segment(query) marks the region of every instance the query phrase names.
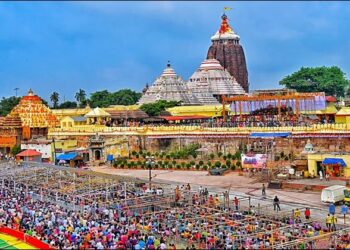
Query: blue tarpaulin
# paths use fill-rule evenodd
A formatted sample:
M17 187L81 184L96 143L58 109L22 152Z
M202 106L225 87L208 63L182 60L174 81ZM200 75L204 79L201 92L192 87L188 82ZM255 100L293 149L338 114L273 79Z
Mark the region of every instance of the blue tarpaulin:
M113 161L113 155L108 155L107 157L107 161Z
M335 165L337 164L343 167L347 166L346 165L346 164L343 159L335 158L325 158L322 163L323 164L330 164Z
M262 133L254 132L250 134L250 137L266 138L271 137L287 137L292 133L288 132L284 132L268 133Z
M78 155L77 153L71 152L72 153L67 153L59 155L57 158L57 160L64 160L69 161L75 159Z

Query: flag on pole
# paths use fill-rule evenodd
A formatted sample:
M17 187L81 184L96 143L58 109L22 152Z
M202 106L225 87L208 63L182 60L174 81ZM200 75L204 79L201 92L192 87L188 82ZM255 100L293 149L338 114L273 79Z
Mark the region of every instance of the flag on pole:
M229 11L233 9L230 7L224 7L224 11Z

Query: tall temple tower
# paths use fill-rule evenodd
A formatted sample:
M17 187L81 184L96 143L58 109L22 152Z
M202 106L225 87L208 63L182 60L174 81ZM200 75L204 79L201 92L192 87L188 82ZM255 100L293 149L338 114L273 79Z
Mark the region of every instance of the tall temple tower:
M207 59L217 59L224 68L233 76L246 92L249 92L248 72L247 69L244 51L242 47L239 43L240 38L233 30L229 25L227 16L223 13L222 18L221 26L214 36L211 37L212 44L209 49L207 55Z

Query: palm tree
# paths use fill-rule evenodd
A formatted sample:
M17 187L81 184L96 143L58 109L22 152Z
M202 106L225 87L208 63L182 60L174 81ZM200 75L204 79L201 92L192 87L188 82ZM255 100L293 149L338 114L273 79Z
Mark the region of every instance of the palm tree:
M59 93L55 92L53 92L50 97L50 99L53 104L53 108L57 108L57 105L59 101Z
M81 106L84 101L86 101L86 93L83 89L79 89L79 90L75 95L75 99L79 102L80 106Z

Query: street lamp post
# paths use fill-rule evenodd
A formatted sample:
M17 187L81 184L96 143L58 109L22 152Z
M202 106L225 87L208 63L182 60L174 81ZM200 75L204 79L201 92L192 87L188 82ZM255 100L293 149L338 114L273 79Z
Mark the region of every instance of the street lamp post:
M56 165L56 151L55 140L53 136L52 140L54 155L54 165Z
M152 172L151 174L152 169L155 164L155 160L154 156L149 157L148 155L146 158L146 164L149 170L149 189L150 191L152 187L151 183L152 177Z

